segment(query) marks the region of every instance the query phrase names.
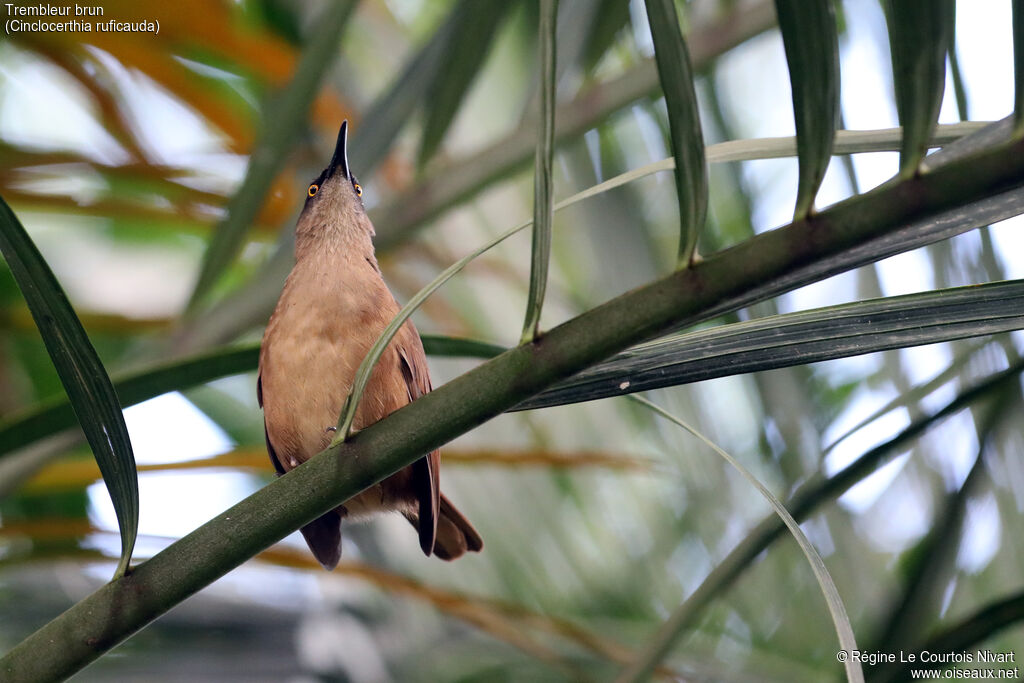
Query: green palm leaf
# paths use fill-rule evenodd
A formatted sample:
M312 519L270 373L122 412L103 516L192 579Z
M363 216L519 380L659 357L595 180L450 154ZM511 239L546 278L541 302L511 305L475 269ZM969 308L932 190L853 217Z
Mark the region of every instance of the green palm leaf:
M23 294L67 394L68 402L82 427L101 472L116 513L121 536L121 556L114 578L123 576L128 569L138 529L139 498L134 456L117 395L97 354L54 275L31 239L4 200L0 197L0 249Z

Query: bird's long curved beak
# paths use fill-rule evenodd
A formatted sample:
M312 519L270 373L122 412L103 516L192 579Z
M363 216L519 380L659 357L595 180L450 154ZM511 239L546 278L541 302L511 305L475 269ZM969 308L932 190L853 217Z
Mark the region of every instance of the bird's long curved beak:
M348 122L346 118L342 124L337 138L336 147L328 168L327 177L331 177L340 171L347 179L352 180L347 158L347 134Z

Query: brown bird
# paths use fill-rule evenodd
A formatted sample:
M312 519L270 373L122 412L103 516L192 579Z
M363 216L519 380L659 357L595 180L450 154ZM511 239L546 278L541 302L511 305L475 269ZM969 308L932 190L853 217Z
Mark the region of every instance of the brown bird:
M339 414L360 363L383 330L400 309L384 281L374 255L374 229L361 203L362 188L349 169L347 157L347 120L342 124L330 165L308 186L305 204L296 226L295 263L263 336L256 393L265 415L265 432L269 455L280 476L329 446ZM435 450L382 482L366 490L300 529L313 553L326 570L334 569L341 556L341 520L392 510L402 513L418 531L422 551L449 560L482 548L482 540L474 528L439 490L439 452ZM354 428L363 429L432 390L421 338L410 320L402 326L375 367L355 415Z

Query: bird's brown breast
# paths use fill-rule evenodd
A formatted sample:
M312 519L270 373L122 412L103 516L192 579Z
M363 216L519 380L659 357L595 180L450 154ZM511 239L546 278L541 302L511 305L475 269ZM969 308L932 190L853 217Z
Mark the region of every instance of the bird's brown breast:
M397 312L397 305L376 269L364 260L352 258L323 263L300 261L291 274L265 333L260 360L260 376L268 437L283 467L288 470L325 448L333 437L328 428L334 426L359 366L371 346ZM384 354L375 369L360 405L355 424L357 429L373 423L409 401L394 343Z

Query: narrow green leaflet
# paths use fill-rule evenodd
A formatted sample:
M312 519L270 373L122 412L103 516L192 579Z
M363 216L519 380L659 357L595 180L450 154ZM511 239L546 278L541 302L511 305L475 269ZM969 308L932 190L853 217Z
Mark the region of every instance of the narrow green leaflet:
M954 37L951 42L949 53L949 62L950 72L954 95L957 107L958 117L960 121L965 121L969 120L969 108L967 99L967 95L962 72L959 62L958 52L954 35Z
M558 0L557 5L557 14L555 39L558 55L554 79L556 83L562 82L566 74L574 72L582 60L582 55L588 41L590 27L596 23L597 13L601 11L600 3L593 0ZM542 88L537 87L535 92L524 101L523 116L533 118L539 110L539 105ZM538 66L531 81L531 91L542 81L544 68L539 59ZM537 56L541 57L538 41ZM541 3L537 2L538 10L542 10ZM538 23L541 15L538 11Z
M271 184L306 123L308 111L338 50L340 35L356 4L355 0L339 0L327 4L316 30L296 67L294 77L267 109L260 138L250 157L248 169L242 184L228 204L226 217L218 225L205 252L198 279L189 303L190 310L196 307L238 255L249 229L259 213Z
M552 172L554 143L555 113L556 45L555 38L558 0L541 0L538 43L539 47L541 124L536 148L534 182L534 210L531 271L527 307L520 343L530 343L539 336L539 325L544 299L549 269L553 212Z
M674 415L643 397L631 396L630 398L687 431L712 449L756 488L772 507L779 518L788 529L807 559L824 596L831 616L841 649L849 652L857 650L856 640L847 612L833 580L820 555L804 534L799 525L780 500L750 471L731 455L698 431ZM626 683L646 680L671 649L683 631L682 626L689 621L688 601L668 619L633 664L628 667L617 679L617 683ZM848 659L843 662L848 682L863 683L864 678L860 663Z
M889 36L897 109L904 136L901 150L900 175L906 178L914 175L926 151L926 142L936 124L944 91L947 53L952 41L955 12L954 0L886 0L885 5Z
M1024 134L1024 0L1012 0L1012 24L1014 55L1015 102L1014 113L1014 135L1019 136Z
M675 335L634 347L555 386L516 407L522 410L586 401L721 377L780 368L897 348L909 347L1024 329L1024 281L1020 280L939 290L903 296L876 299L768 317Z
M425 351L428 355L435 356L455 357L492 358L506 351L506 347L472 339L433 335L423 335L422 339Z
M434 156L473 82L482 68L495 41L495 35L512 7L518 3L511 0L461 0L450 15L456 23L451 40L447 43L440 67L435 73L428 92L426 118L419 153L419 165L424 165Z
M794 220L802 220L813 207L814 200L830 160L839 106L839 84L840 80L837 30L832 0L775 0L776 8L790 74L799 163L799 181Z
M123 576L129 567L138 527L139 501L137 476L132 448L116 393L96 352L55 277L29 236L4 200L0 197L0 249L27 303L70 401L94 454L112 501L120 529L122 551L115 578Z
M706 217L708 198L708 186L703 137L689 53L681 31L673 0L646 0L647 12L652 34L658 71L667 106L672 150L675 163L675 181L679 206L681 227L679 248L678 267L685 268L690 264L695 254L698 236Z

